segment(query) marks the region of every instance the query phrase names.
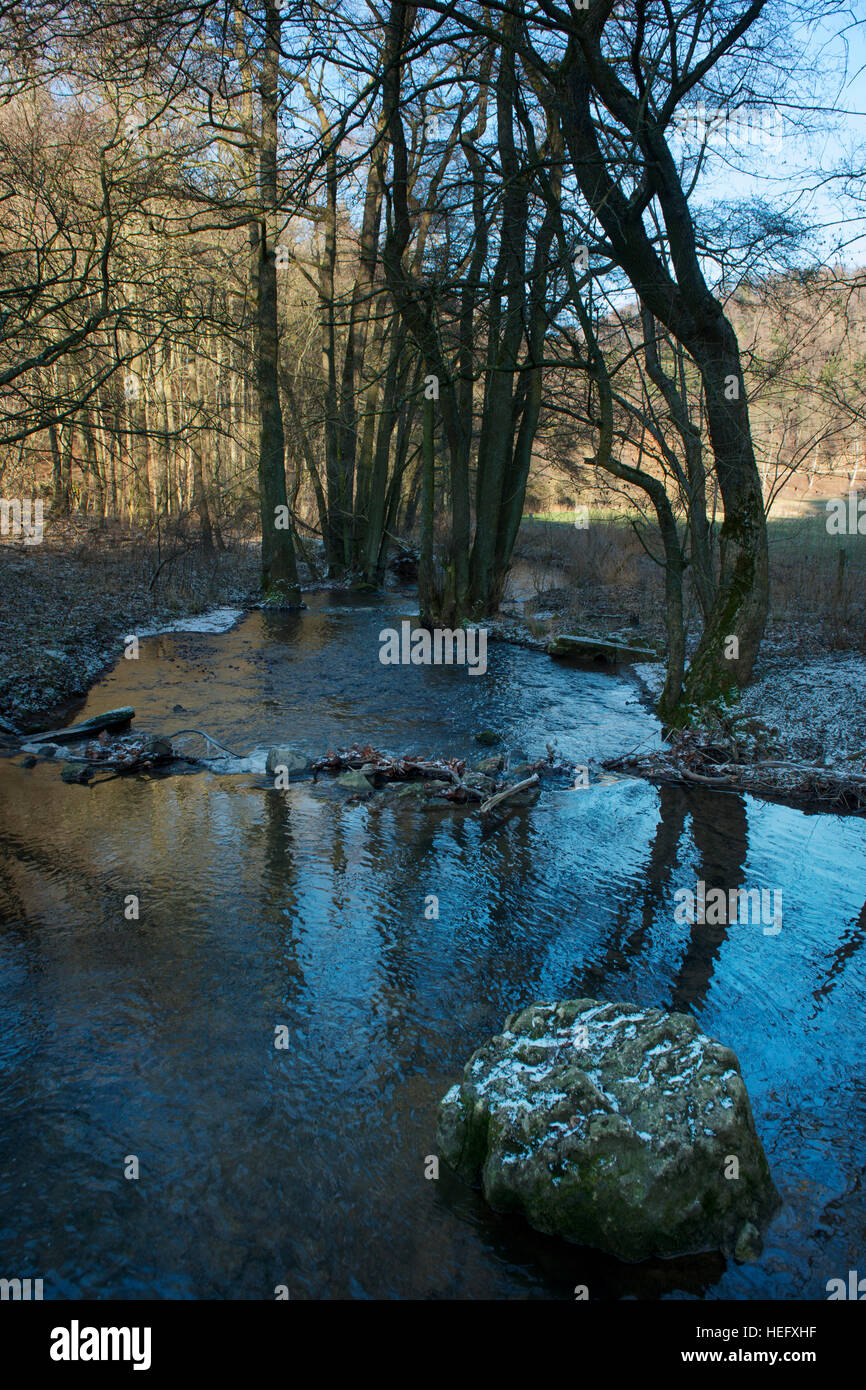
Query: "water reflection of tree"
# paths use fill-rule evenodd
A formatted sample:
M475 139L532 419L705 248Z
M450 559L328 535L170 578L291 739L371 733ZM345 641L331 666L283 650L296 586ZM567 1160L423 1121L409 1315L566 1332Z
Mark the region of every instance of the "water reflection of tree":
M820 1012L823 1002L836 985L848 961L857 953L866 938L866 903L857 918L850 923L832 954L829 965L822 979L813 991L813 997L816 1002L809 1021L813 1020Z
M603 954L577 975L572 994L595 994L601 981L634 968L635 962L652 944L661 922L672 918L672 892L677 887L696 888L676 871L684 856L681 850L689 819L698 861L696 878L726 891L743 886L748 846L748 827L745 801L740 797L693 791L676 786L659 786L659 818L647 852L646 871L631 893L624 893L617 903L613 929ZM697 1008L704 1001L727 930L727 924L694 923L673 983L671 1007L680 1010Z
M263 920L272 923L281 933L281 949L277 958L283 962L283 1001L287 1003L298 998L304 985L304 974L298 956L301 937L298 888L298 869L292 813L291 796L281 790L271 789L264 793L264 872L262 878Z
M428 890L424 873L400 874L405 846L412 845L412 860L419 856L422 863L435 860L432 830L428 820L418 827L415 835L405 833L409 828L386 812L367 816L365 846L371 866L388 866L388 888L384 900L379 894L369 907L370 917L381 942L380 969L383 981L378 994L387 1012L386 1035L395 1055L409 1061L416 1049L417 1036L413 1036L412 1021L418 984L418 961L415 946L418 933L423 927L435 931L436 922L426 922L423 916L424 893ZM373 868L367 868L367 875L372 883Z
M660 909L670 899L674 872L678 859L678 849L684 832L688 808L688 794L679 787L662 785L659 789L659 817L654 835L650 843L645 877L638 888L639 902L629 895L618 900L615 918L614 937L600 960L596 960L582 975L602 979L617 971L628 969L650 943ZM576 994L592 993L597 986L593 980L576 988ZM637 923L631 931L627 929L637 916Z
M697 877L706 883L708 894L711 888L723 888L727 893L744 885L744 873L748 850L748 820L745 800L741 796L701 792L684 792L692 820L692 835L699 860ZM699 1011L705 1000L722 945L727 938L728 923L713 924L693 922L691 926L689 941L672 989L672 1007L676 1010Z
M416 1064L419 1045L435 1048L443 1018L429 1012L434 998L441 1007L441 976L459 955L469 972L460 1001L459 1016L448 1021L459 1026L448 1034L449 1053L463 1057L464 1034L474 1038L486 1028L500 1025L505 1013L535 993L535 985L543 960L543 942L525 926L538 912L537 880L539 855L531 815L520 811L490 839L482 839L476 816L458 809L424 810L398 805L367 816L364 844L372 864L388 866L387 887L382 887L382 898L370 905L370 919L381 940L377 1002L395 1060L407 1066ZM439 898L440 919L424 918L425 897L432 892ZM426 1038L418 1036L419 1011L424 1013ZM471 893L462 887L471 872Z

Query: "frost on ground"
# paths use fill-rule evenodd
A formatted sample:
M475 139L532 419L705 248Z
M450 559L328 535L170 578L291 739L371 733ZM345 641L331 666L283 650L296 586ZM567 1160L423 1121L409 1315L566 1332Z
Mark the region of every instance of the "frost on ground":
M866 655L856 652L793 655L774 652L759 662L756 679L726 711L708 711L700 724L674 734L660 752L624 758L610 765L661 781L674 779L723 786L804 803L859 810L866 806ZM659 693L664 674L652 665L634 666L634 674L654 699Z
M778 730L777 740L795 757L831 764L864 758L866 754L866 656L853 652L804 659L801 663L787 662L773 667L742 693L739 706L743 713L757 717L772 730Z
M156 626L138 630L136 636L145 637L174 632L209 634L221 634L230 630L243 615L244 609L221 606L199 615L190 615Z
M629 1004L581 1000L532 1005L507 1019L504 1031L480 1048L466 1064L462 1082L448 1091L440 1105L438 1136L441 1155L466 1181L478 1182L495 1210L522 1213L536 1229L608 1251L628 1261L719 1249L749 1259L760 1249L760 1231L780 1202L754 1124L747 1094L734 1052L701 1033L693 1017Z
M789 657L759 664L758 678L741 693L731 713L760 720L770 734L777 749L796 759L832 765L863 759L866 754L866 656L856 651L820 656ZM664 679L664 668L648 663L633 666L634 672L655 699L660 694Z

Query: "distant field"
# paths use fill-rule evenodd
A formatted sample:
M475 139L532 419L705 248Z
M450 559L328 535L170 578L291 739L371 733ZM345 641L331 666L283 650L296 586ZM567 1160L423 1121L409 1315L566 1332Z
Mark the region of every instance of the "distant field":
M590 506L587 511L590 524L599 524L624 525L628 524L629 513L620 508ZM573 509L546 512L524 513L524 522L544 523L549 522L561 524L574 527L576 513Z
M772 512L768 520L768 540L772 557L807 560L811 557L824 563L830 560L836 561L840 550L846 553L846 566L866 564L866 535L832 534L827 531L827 509L824 501L789 503L783 513ZM589 525L593 526L628 527L633 514L621 508L592 506L588 510ZM575 529L575 509L533 513L524 515L524 523L554 523Z
M768 540L772 553L805 560L810 556L825 560L837 557L841 549L846 552L846 563L866 564L866 535L832 534L827 531L827 512L824 503L803 506L799 514L777 515L772 513L768 521Z
M819 624L828 649L843 649L866 646L866 610L862 598L866 584L866 535L828 533L826 498L788 499L768 519L772 618L789 625L804 620ZM553 583L545 566L558 570L562 587L595 584L605 590L635 585L648 605L663 603L660 568L647 559L630 523L637 514L617 507L590 506L588 529L575 528L575 509L535 513L525 516L517 551L524 564L537 566L544 583ZM648 521L641 529L642 537L656 556L661 553L657 525Z

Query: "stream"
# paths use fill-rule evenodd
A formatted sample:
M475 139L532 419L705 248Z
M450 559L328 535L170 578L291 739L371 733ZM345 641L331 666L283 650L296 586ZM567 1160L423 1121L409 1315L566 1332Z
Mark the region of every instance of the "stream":
M204 729L233 753L206 770L67 786L50 763L29 770L0 759L0 1275L43 1278L46 1298L272 1299L279 1284L294 1298L571 1298L578 1283L594 1298L825 1298L826 1280L866 1269L866 1092L861 1046L866 984L866 824L862 818L809 814L738 795L607 778L584 789L556 786L488 832L471 811L353 805L327 778L276 791L263 772L268 746L287 743L313 755L358 741L391 752L484 757L473 735L492 727L512 755L543 756L549 743L566 759L588 764L659 740L658 726L630 675L569 667L517 646L490 644L487 670L380 665L378 631L418 611L416 598L398 592L379 598L315 593L299 615L250 613L227 634L176 632L142 639L139 660L123 660L92 689L75 719L129 703L144 730ZM687 1011L737 1054L782 1204L757 1262L740 1266L717 1255L631 1265L533 1232L520 1218L500 1216L446 1171L427 1179L438 1103L472 1053L518 1005L584 995ZM783 930L677 924L673 893L697 882L781 891ZM124 918L127 895L140 899L139 920ZM438 897L439 920L424 917L429 894ZM123 1177L130 1155L139 1159L138 1180ZM290 1046L273 1045L285 1025Z

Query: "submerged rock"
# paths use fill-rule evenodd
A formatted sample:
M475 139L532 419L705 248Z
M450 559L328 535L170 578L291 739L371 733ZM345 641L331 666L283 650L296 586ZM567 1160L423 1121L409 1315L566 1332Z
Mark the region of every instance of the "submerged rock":
M89 781L94 771L94 766L86 763L66 762L61 771L61 780L67 783L84 785Z
M341 773L336 779L337 785L346 790L354 792L370 792L372 788L369 780L359 769L350 769Z
M475 742L483 746L494 746L502 742L501 735L497 732L489 728L484 728L475 734Z
M408 782L392 784L392 793L395 800L410 803L415 803L422 806L438 799L441 803L448 788L448 784L444 782L435 780L414 780Z
M526 779L538 770L537 765L524 760L517 763L509 768L508 775L508 782L515 783Z
M496 790L496 782L493 776L476 771L463 774L462 780L464 785L476 791L485 797L490 795Z
M480 774L491 777L503 770L505 763L505 757L501 754L496 754L478 760L474 765L474 772Z
M367 804L374 810L386 808L407 808L420 811L435 810L453 810L455 803L447 800L444 794L450 785L444 781L430 780L413 780L406 782L395 782L386 784L379 790L375 794Z
M488 1201L499 1212L521 1212L535 1229L604 1250L628 1261L720 1250L739 1259L753 1259L760 1251L760 1230L781 1205L753 1120L737 1057L730 1049L702 1034L692 1016L588 999L534 1005L509 1016L504 1031L476 1050L465 1067L463 1081L450 1089L439 1106L438 1139L441 1155L464 1180L481 1185Z
M275 746L270 749L267 755L266 766L266 772L268 776L275 776L279 768L285 767L290 780L307 775L310 771L312 766L311 759L304 754L290 747L279 747Z

